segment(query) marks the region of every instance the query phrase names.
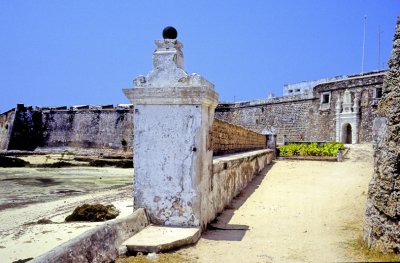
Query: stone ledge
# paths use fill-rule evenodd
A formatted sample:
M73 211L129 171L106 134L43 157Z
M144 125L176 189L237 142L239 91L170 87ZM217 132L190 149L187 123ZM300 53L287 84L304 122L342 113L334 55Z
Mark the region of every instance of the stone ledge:
M232 167L238 166L241 163L246 161L250 161L258 157L269 153L273 155L274 154L274 150L270 149L264 149L262 150L257 150L239 153L220 156L215 156L213 159L213 172L214 174Z
M123 90L125 94L134 105L211 105L216 106L218 103L218 94L211 87L203 86L198 87L177 87L155 88L139 88L125 89Z
M49 263L58 262L62 263L67 262L81 263L85 262L112 262L117 258L119 253L118 249L123 242L125 240L144 229L149 223L144 209L141 208L136 210L130 215L124 218L108 222L93 229L87 231L73 239L30 261L32 263Z
M196 243L200 237L201 233L200 228L169 227L161 226L156 226L152 225L147 227L140 232L124 242L122 245L127 247L128 252L132 253L137 252L141 252L150 253L154 252L157 253L179 248L188 245Z

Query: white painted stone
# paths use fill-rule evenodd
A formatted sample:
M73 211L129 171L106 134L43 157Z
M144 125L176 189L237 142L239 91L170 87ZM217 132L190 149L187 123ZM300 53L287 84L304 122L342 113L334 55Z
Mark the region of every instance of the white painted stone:
M126 95L134 105L134 204L135 208L142 207L146 209L152 223L159 225L176 226L204 226L206 222L207 196L212 170L212 151L210 141L210 131L214 116L214 110L218 102L218 96L215 92L213 84L197 74L187 74L183 69L183 63L182 45L179 41L167 39L156 41L157 48L153 55L153 69L146 77L140 76L134 80L134 89L124 89Z
M359 94L355 94L354 103L352 101L351 94L349 90L345 90L343 97L343 101L342 105L339 98L336 105L336 142L345 142L346 129L349 124L351 128L351 143L354 144L358 143L359 139L360 114L359 111L359 97L358 99Z

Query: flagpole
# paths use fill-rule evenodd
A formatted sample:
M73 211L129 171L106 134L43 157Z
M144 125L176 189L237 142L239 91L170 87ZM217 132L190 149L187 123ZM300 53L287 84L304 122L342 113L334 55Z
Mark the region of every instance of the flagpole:
M362 63L361 74L365 73L364 72L364 64L365 48L365 43L366 27L366 21L367 17L365 14L364 19L363 37L362 54Z

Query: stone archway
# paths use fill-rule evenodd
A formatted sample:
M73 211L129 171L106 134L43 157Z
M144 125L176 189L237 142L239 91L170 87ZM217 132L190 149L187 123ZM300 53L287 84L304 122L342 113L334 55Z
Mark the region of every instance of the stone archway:
M351 124L347 123L344 123L342 127L342 142L346 144L352 144L352 128Z

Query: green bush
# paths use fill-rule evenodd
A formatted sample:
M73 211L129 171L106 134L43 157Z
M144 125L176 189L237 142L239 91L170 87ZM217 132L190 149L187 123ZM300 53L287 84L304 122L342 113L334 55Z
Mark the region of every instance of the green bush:
M293 156L329 156L336 157L339 150L344 150L344 146L343 143L339 143L333 142L321 144L320 146L314 142L315 143L305 144L306 143L300 144L292 144L286 145L279 147L280 152L280 156L284 156L288 157Z

